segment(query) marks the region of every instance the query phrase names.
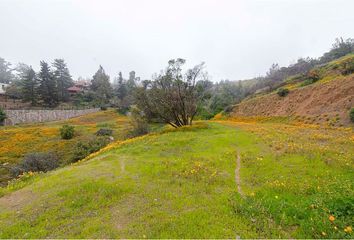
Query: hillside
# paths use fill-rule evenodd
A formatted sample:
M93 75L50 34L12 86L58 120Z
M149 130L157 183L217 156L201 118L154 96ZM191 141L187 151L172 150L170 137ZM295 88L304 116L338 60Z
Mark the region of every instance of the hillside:
M289 125L281 123L225 122L198 123L194 126L152 134L122 142L115 142L82 162L45 174L28 174L0 190L0 229L0 238L238 238L352 238L353 188L353 133L351 129L337 128L324 129L313 125Z
M113 130L113 137L117 140L122 140L124 137L124 132L128 127L128 117L117 114L115 111L110 110L108 111L102 111L74 118L65 121L61 121L31 124L27 124L12 126L0 127L0 186L4 186L13 177L10 173L10 169L20 162L26 154L42 152L54 152L59 156L60 164L64 165L71 162L78 143L84 143L90 141L95 138L95 133L102 128L109 128ZM65 123L75 127L75 138L68 140L61 139L59 130Z
M350 122L348 111L354 106L354 74L343 75L339 67L348 62L353 64L354 60L354 55L347 56L314 69L319 75L319 80L311 85L309 80L303 77L295 76L288 78L284 83L282 87L290 90L289 94L284 97L280 97L275 91L269 94L259 94L251 97L234 106L231 112L231 117L267 116L281 116L286 117L291 116L296 119L307 123L325 123L334 126L348 125Z

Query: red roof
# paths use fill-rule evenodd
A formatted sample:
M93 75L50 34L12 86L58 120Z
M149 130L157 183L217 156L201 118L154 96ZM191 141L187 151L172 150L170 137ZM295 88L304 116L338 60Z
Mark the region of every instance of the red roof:
M75 86L73 86L67 89L69 92L75 92L75 93L83 91L82 90L82 89Z

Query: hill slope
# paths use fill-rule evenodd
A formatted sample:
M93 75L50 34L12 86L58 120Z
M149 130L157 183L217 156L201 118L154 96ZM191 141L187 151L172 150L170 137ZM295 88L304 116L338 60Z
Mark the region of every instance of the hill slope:
M290 90L288 95L284 97L280 97L275 92L264 95L258 95L243 101L239 104L233 107L231 117L266 116L293 116L303 120L309 123L327 123L333 125L348 125L350 122L348 112L354 105L354 74L343 76L338 69L344 61L350 61L354 62L354 55L350 55L330 63L324 66L314 69L320 74L321 80L313 84L309 85L303 86L308 80L293 83L290 81L284 86ZM292 79L297 79L300 77L295 77Z
M353 132L349 129L323 129L315 126L299 125L222 122L198 125L160 134L146 136L120 143L114 143L88 160L49 173L26 177L26 180L15 182L1 192L5 195L0 199L0 238L6 238L202 238L222 238L291 237L314 238L327 237L352 238L348 227L352 224L353 198ZM239 178L243 196L238 192L235 177ZM329 215L334 215L336 219L333 223L328 220ZM240 158L240 166L236 166L237 154ZM236 177L236 168L240 168L240 175Z

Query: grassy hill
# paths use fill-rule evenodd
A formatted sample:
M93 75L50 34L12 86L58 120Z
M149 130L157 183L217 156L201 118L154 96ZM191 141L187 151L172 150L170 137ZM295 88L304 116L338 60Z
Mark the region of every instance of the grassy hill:
M354 206L353 174L354 158L354 134L351 128L327 128L304 124L289 124L285 122L243 122L222 121L218 122L201 122L192 127L185 127L178 130L170 130L112 144L81 162L44 174L29 174L0 190L0 238L237 238L279 238L354 238L352 234Z
M354 54L350 54L326 64L316 67L310 71L315 75L317 80L309 79L309 75L297 75L287 78L283 83L281 87L290 91L287 96L282 97L277 95L277 90L267 94L258 94L254 95L234 106L231 115L233 117L266 116L281 116L286 117L291 116L302 122L311 123L318 123L335 126L341 126L350 124L349 111L354 105L354 73L352 73L354 64Z
M68 120L64 121L50 122L34 124L30 124L14 126L0 127L0 186L5 184L11 179L10 168L20 162L23 158L25 154L36 152L54 152L60 157L60 161L62 165L70 163L74 153L77 143L87 141L93 138L96 132L101 128L109 128L113 130L113 137L117 140L122 140L124 136L124 132L128 127L128 118L122 115L118 115L115 111L109 110L86 115ZM69 124L75 127L75 138L68 140L63 140L60 136L59 129L65 124Z

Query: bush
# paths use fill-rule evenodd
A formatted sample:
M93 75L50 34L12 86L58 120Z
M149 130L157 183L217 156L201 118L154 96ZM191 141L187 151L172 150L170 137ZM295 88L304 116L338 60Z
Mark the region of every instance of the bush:
M289 91L287 88L279 88L277 92L277 93L280 97L284 97L288 95Z
M352 108L349 113L350 117L350 119L353 123L354 121L354 108Z
M310 79L312 82L313 83L319 80L320 78L320 76L318 70L313 70L315 69L311 70L310 70L307 75L308 79Z
M353 58L349 58L345 60L340 64L339 68L341 72L341 74L346 75L350 75L348 74L354 73L354 60Z
M105 128L102 128L100 129L96 132L97 137L98 136L112 136L113 132L113 130Z
M83 159L90 154L96 152L107 145L110 141L108 138L102 137L97 137L86 141L77 143L76 148L75 146L74 154L72 160L72 162L75 162L79 160Z
M6 118L6 114L0 107L0 125L3 125L4 121Z
M62 139L72 139L74 135L74 127L72 126L67 125L63 125L61 129L60 130L60 134Z
M130 119L130 124L132 127L132 128L127 135L127 137L135 137L143 135L148 133L148 124L146 119L142 111L135 106L133 106L132 108L131 106Z
M25 172L46 172L50 170L52 170L58 167L59 163L57 155L53 153L31 153L26 155L21 163L11 169L11 171L14 176L17 176Z

